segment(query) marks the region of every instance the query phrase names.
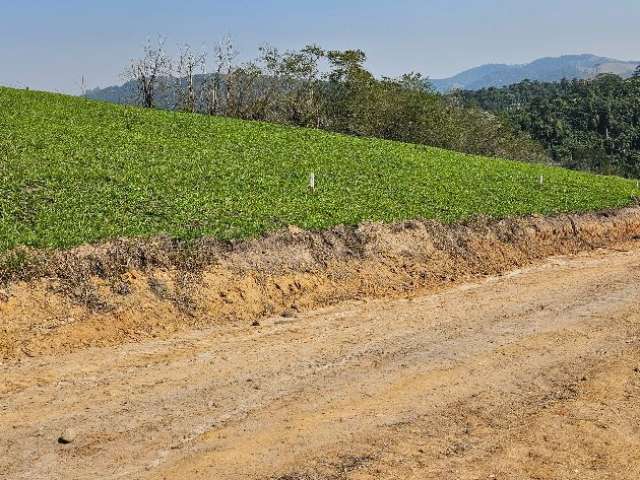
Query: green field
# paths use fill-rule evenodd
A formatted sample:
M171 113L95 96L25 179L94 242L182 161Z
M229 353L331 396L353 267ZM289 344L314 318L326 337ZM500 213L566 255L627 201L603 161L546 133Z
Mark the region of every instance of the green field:
M0 88L0 252L19 245L39 247L67 247L122 236L149 236L160 234L186 239L208 235L224 239L251 237L292 224L308 229L320 229L339 224L424 218L451 222L481 214L500 217L537 213L578 212L628 205L638 192L634 181L575 172L557 168L470 156L443 150L379 140L350 137L318 131L230 119L123 107L60 95ZM314 193L308 189L308 176L314 172L317 187Z

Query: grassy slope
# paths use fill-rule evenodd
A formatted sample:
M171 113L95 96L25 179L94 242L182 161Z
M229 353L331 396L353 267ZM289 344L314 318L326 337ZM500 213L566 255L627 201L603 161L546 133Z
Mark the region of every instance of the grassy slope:
M66 247L118 236L145 236L163 233L186 239L209 234L225 239L252 236L289 224L315 229L370 220L390 221L413 218L433 218L449 222L480 214L500 217L525 214L592 210L627 205L635 192L635 182L541 166L462 155L458 153L386 141L356 138L270 124L122 107L65 96L0 88L0 251L22 244L40 247ZM317 174L317 193L308 192L307 181L310 172ZM539 186L539 175L545 175L544 186Z

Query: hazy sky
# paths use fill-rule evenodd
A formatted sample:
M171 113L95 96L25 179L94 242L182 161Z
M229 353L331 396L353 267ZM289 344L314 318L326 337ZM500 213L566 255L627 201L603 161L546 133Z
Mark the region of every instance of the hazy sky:
M628 60L640 60L640 0L421 0L327 0L317 1L287 0L108 0L0 0L0 84L73 93L79 92L81 78L84 74L90 87L120 83L119 75L130 58L138 54L147 37L162 33L171 47L187 41L195 46L212 45L225 34L231 35L242 53L248 57L255 54L257 45L268 43L283 49L300 47L308 43L317 43L326 48L362 48L369 56L369 68L378 75L396 75L409 71L417 71L434 78L448 76L464 69L486 63L524 63L539 57L573 53L591 53Z

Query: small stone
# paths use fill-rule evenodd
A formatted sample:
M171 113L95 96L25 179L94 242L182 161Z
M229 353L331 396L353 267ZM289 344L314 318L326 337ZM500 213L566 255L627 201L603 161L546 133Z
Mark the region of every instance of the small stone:
M281 313L281 317L287 318L291 318L295 316L297 312L295 310L291 309L286 309Z
M260 325L259 321L257 320L256 320L252 322L251 326L254 327L259 327Z
M58 439L58 443L63 444L69 444L76 440L77 435L75 431L72 429L67 429L62 433Z

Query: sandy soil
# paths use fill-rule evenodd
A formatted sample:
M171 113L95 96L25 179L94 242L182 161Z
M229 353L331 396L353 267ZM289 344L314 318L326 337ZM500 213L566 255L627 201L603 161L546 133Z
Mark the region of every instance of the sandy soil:
M640 246L618 250L598 251L573 257L557 257L530 268L405 299L348 302L321 310L262 320L259 326L228 324L180 333L173 337L4 360L0 368L0 478L15 479L313 479L639 479L640 468ZM73 442L58 443L62 433Z

